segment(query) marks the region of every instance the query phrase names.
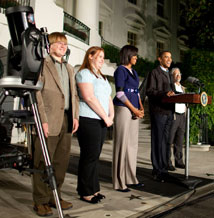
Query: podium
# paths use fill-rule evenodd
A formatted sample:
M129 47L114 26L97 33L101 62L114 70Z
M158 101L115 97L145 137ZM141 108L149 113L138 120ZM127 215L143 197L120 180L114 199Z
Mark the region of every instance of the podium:
M192 104L202 104L202 106L206 106L207 104L211 104L212 100L212 97L207 95L205 92L200 93L202 94L197 94L193 93L189 94L177 94L173 96L168 97L164 97L162 100L163 103L185 103L187 108L186 121L186 139L185 158L185 179L186 179L183 183L190 189L194 189L194 188L199 182L200 181L196 181L188 180L189 174L188 170L189 170L189 136L190 116L190 109L189 105Z
M175 94L174 96L168 97L163 98L162 102L167 103L178 103L195 104L201 104L201 95L199 94ZM207 101L208 100L207 104L211 104L212 98L211 96L206 96L208 97Z

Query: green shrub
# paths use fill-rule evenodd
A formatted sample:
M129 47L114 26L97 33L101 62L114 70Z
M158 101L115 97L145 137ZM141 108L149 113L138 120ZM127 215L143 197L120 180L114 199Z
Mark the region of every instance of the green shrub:
M104 49L105 53L105 59L109 59L111 63L116 63L118 66L120 63L119 52L120 52L119 48L114 47L113 45L103 44L102 47Z
M157 67L159 63L158 61L153 62L146 60L148 59L143 59L142 57L138 57L138 59L136 65L132 67L137 71L137 72L139 76L144 77L145 77L146 74L150 72L155 68Z
M200 90L206 92L210 96L212 96L212 101L214 100L214 51L207 51L197 50L193 49L195 50L190 50L186 53L184 61L181 66L182 79L186 79L189 75L198 78L202 82L206 85ZM200 129L201 120L200 117L206 114L207 118L207 127L210 133L210 136L212 136L211 132L213 132L214 128L214 103L212 102L212 104L205 107L198 105L191 105L190 108L191 109L190 116L190 143L194 143L198 142L198 137ZM185 83L188 92L198 92L198 88L190 84ZM210 143L212 143L213 137L209 137Z

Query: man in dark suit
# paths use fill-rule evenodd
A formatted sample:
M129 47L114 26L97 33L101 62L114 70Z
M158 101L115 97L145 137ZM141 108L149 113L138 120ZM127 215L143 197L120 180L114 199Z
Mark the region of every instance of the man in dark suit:
M171 82L172 80L168 69L172 63L171 53L167 51L162 51L158 58L160 65L149 74L148 77L146 92L149 101L149 105L151 124L151 158L153 169L152 173L156 181L164 182L167 174L168 173L167 168L168 164L167 163L167 144L168 138L173 116L174 104L162 103L162 99L165 97L174 95L173 86Z

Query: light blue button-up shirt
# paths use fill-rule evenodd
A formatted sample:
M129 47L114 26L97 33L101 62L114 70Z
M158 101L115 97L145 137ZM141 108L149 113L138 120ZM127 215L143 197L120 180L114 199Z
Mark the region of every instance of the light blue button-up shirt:
M102 77L101 76L98 78L92 73L87 69L83 69L76 74L76 82L79 83L90 83L93 85L94 93L95 96L98 100L102 106L107 115L109 114L109 98L111 94L111 87L107 79L106 80ZM79 116L97 119L101 119L88 105L83 99L80 91L78 87L78 92L80 100L79 107Z

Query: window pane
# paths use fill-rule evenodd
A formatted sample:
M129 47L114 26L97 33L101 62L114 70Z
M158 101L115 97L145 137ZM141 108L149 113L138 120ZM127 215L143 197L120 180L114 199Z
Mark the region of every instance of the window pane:
M157 0L157 3L160 4L164 5L164 0Z
M160 52L164 51L164 43L160 42L157 42L156 55L156 57L159 57Z
M133 4L137 5L137 0L129 0L127 1Z
M99 35L102 36L103 36L103 22L99 21Z
M135 46L136 46L137 42L137 35L136 34L132 32L128 32L128 40L127 38L128 44Z
M161 16L159 17L164 17L164 0L158 0L157 3L157 15Z

